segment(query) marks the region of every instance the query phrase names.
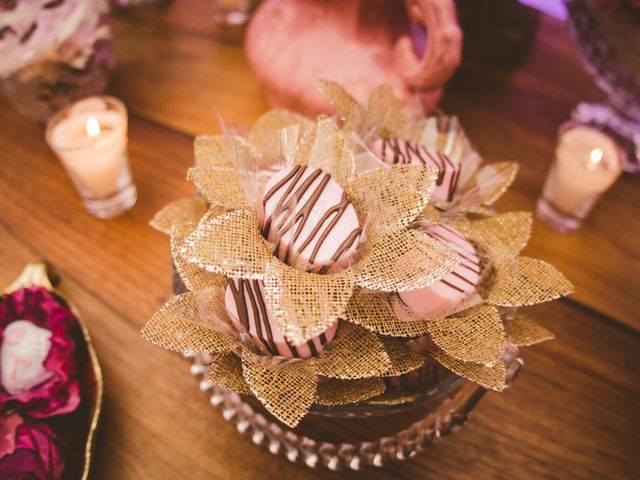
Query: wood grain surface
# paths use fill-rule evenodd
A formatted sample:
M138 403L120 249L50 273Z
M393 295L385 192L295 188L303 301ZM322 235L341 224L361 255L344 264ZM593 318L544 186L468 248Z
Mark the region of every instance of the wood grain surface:
M139 195L138 204L123 218L102 222L85 214L68 177L45 143L42 127L14 113L3 98L0 103L0 285L8 284L30 259L45 259L62 278L60 286L77 304L91 330L105 372L106 402L93 473L96 479L189 479L318 478L346 478L350 475L317 471L274 457L237 432L201 394L185 360L142 341L138 329L171 293L168 239L147 226L151 216L166 202L195 192L184 178L192 159L193 135L216 132L215 110L232 124L249 125L268 108L242 53L239 33L214 31L208 0L176 1L168 6L117 13L114 22L118 62L109 92L124 100L130 112L130 157ZM352 476L356 478L559 478L637 478L640 471L640 355L640 306L636 295L640 289L640 181L626 174L602 199L582 229L573 236L559 236L537 222L526 254L552 262L574 282L577 292L569 299L535 307L530 314L556 333L558 340L523 351L525 370L510 392L487 394L464 429L410 461ZM460 117L478 149L491 160L518 159L523 167L513 188L498 205L498 210L532 210L553 154L556 130L579 100L597 99L600 95L584 72L562 23L543 17L533 48L519 68L507 71L467 59L449 86L441 108ZM328 421L327 433L339 435L344 426ZM371 423L371 436L387 427L382 420Z

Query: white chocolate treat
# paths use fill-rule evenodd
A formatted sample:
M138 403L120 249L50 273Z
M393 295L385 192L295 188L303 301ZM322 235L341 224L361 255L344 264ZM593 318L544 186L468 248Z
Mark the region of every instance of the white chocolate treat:
M264 296L263 284L261 280L235 279L231 278L225 293L225 306L233 322L244 329L257 343L262 345L271 355L289 358L308 358L317 356L322 350L325 344L329 342L334 338L338 325L337 321L323 333L313 338L304 344L296 347L285 339L277 322L272 316L265 301Z
M47 380L53 374L45 369L44 364L51 348L51 332L44 328L39 327L27 320L16 320L9 324L4 331L2 346L0 352L0 366L2 386L10 395L16 395L29 390Z
M471 296L475 291L480 278L480 259L475 248L464 236L460 231L450 225L439 224L419 228L422 233L437 240L441 244L457 252L459 257L459 262L453 271L440 280L433 284L419 289L399 293L401 300L418 315L427 316L449 311Z
M444 154L420 145L413 144L404 140L394 139L385 139L379 138L374 141L371 148L374 154L390 165L401 164L434 165L438 168L439 173L435 188L431 196L431 199L438 202L448 202L452 200L457 185L460 172L460 164L453 162Z
M263 198L264 219L262 223L262 235L276 245L274 254L282 261L292 266L319 273L323 273L334 264L346 262L356 249L362 230L354 208L345 191L323 170L301 165L282 170L273 176L265 187Z

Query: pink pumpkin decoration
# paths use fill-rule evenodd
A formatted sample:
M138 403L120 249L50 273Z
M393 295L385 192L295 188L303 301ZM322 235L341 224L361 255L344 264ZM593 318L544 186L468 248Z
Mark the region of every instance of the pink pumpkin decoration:
M441 96L443 86L460 62L462 35L456 19L456 12L453 0L348 0L267 0L261 5L248 28L245 45L248 59L263 87L271 107L292 109L311 116L333 111L328 102L316 87L316 80L322 78L338 82L360 101L364 101L374 87L384 83L391 85L396 95L404 101L410 114L418 116L429 112ZM422 31L416 24L426 29L426 42Z

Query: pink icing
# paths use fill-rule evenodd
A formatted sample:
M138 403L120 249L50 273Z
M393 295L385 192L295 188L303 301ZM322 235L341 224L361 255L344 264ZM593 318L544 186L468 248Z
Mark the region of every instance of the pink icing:
M435 239L441 244L452 249L459 254L459 262L455 269L438 282L423 288L399 293L400 297L405 304L419 315L427 316L449 311L461 303L475 291L480 278L480 259L474 247L458 229L448 225L441 224L423 227L420 230L426 235Z
M390 165L401 164L434 165L439 169L439 175L431 199L438 202L450 202L454 193L456 188L460 172L460 164L453 162L445 155L432 149L428 149L421 145L412 144L404 140L392 139L383 139L379 138L374 141L371 147L374 154Z
M272 355L290 358L309 358L318 355L327 343L333 339L337 330L338 322L336 322L323 333L313 338L306 343L296 347L285 339L277 322L273 317L264 299L263 283L259 280L235 279L229 279L229 284L225 293L225 305L232 320L237 326L247 331L252 338Z
M301 165L284 169L273 176L265 187L263 198L264 218L262 225L262 232L265 237L276 244L275 253L279 259L295 267L321 273L329 266L346 262L355 251L362 231L354 208L343 189L326 173L319 169Z

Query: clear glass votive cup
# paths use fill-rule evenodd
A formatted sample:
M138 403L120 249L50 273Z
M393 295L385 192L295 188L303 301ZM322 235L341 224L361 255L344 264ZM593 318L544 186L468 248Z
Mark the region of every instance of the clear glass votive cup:
M93 216L104 219L116 217L127 211L137 202L137 190L133 183L129 164L127 146L127 131L128 121L126 108L120 100L109 96L96 96L84 99L66 107L54 115L47 124L46 135L47 142L65 168L79 193L86 209Z
M612 185L622 172L625 160L625 154L612 137L600 130L591 126L570 122L560 127L554 159L537 203L537 216L548 225L560 233L571 233L579 228L601 195Z

